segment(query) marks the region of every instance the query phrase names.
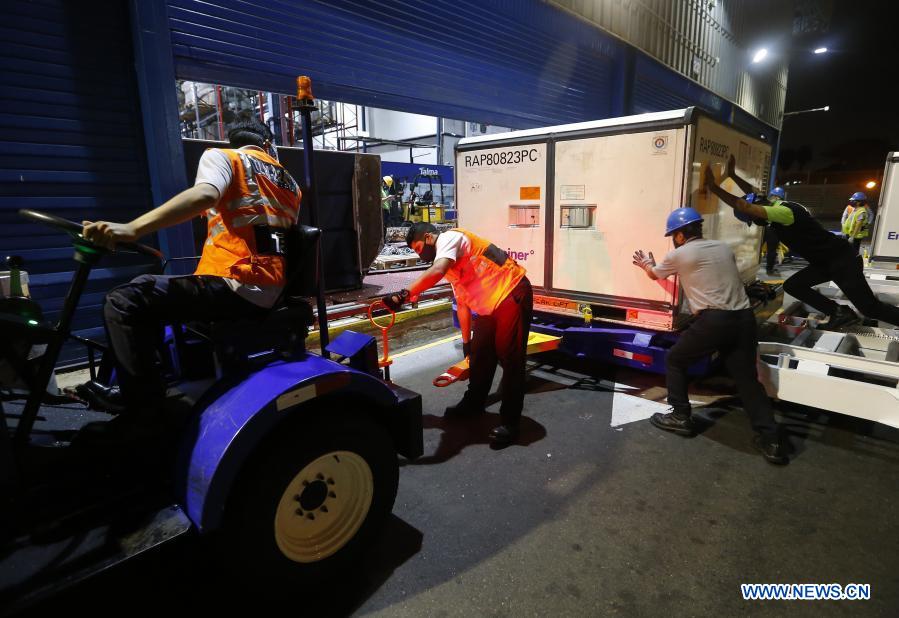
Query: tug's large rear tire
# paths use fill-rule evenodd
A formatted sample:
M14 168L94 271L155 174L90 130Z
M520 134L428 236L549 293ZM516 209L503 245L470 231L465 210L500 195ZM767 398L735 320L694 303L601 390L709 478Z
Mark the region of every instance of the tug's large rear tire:
M379 531L392 510L397 491L398 461L392 441L383 427L363 415L320 411L301 417L265 443L240 478L228 503L220 546L239 570L273 583L312 584L332 580L358 563L358 558Z

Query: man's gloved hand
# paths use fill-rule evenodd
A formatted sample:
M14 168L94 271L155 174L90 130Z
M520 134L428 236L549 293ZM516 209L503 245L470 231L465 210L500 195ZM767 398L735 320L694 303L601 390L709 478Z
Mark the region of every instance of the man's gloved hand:
M636 250L633 256L633 264L645 270L645 271L650 269L656 265L652 252L646 254L641 250Z
M389 309L394 312L399 311L404 303L408 300L410 293L407 289L403 289L398 292L386 295L382 299L383 304Z
M463 355L466 359L470 357L471 345L470 341L468 342L463 342L462 345Z

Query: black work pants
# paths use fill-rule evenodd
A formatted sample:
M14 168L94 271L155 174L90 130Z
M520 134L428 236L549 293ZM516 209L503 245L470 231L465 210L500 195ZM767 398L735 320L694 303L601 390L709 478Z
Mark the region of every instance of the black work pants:
M465 396L465 403L476 409L482 409L486 403L498 363L503 367L503 373L501 386L502 400L500 412L502 424L513 427L518 427L523 408L526 371L526 348L533 307L533 292L529 281L525 276L490 315L478 315L474 321L470 355L470 371L469 384Z
M854 238L856 239L849 239L850 244L853 246L853 252L855 255L859 255L860 246L863 239L859 238Z
M764 238L766 245L766 271L772 271L776 264L777 252L779 245L779 239L776 231L773 225L765 226Z
M688 394L688 368L691 363L716 351L720 353L728 372L736 382L738 392L753 428L767 437L776 437L777 427L770 401L762 385L758 380L756 364L758 343L755 317L751 309L733 310L704 310L680 336L677 342L669 351L666 358L668 402L678 416L689 416L691 409Z
M220 276L174 276L142 275L128 283L115 288L107 295L104 307L104 317L109 344L116 360L117 376L123 397L129 407L143 408L158 407L164 398L166 387L157 355L165 324L195 320L217 320L260 315L264 309L244 299L230 289Z
M787 293L808 305L828 315L834 315L838 307L837 303L813 289L813 286L832 280L852 303L864 316L899 326L899 308L882 302L877 299L864 276L862 257L850 254L851 250L842 254L835 259L823 264L813 263L799 271L784 282L784 289Z

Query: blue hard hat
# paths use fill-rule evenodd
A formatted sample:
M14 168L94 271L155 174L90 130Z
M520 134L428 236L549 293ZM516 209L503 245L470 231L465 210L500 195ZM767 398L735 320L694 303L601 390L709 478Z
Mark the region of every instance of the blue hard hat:
M668 216L666 224L666 231L665 236L669 236L674 232L692 223L704 221L699 212L690 207L683 207L675 210Z
M783 187L777 186L770 191L768 195L776 197L782 200L786 199L785 198L785 191Z
M865 202L867 201L867 197L865 193L859 191L852 194L849 200L850 202L858 201Z

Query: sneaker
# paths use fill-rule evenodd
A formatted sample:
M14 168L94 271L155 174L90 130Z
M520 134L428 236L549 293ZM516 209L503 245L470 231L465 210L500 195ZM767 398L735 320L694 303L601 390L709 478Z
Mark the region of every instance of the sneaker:
M659 413L653 414L650 419L650 423L655 427L681 435L690 436L694 435L695 429L691 416L679 416L672 412L663 414Z
M753 445L762 455L767 462L777 465L787 465L789 461L787 453L787 446L783 441L776 438L766 438L759 434L753 437Z
M852 309L844 305L840 305L835 313L830 315L828 321L820 327L829 330L835 330L858 323L861 319Z
M506 446L512 444L518 439L519 433L518 428L507 425L500 425L489 431L489 437L493 445L498 446Z

